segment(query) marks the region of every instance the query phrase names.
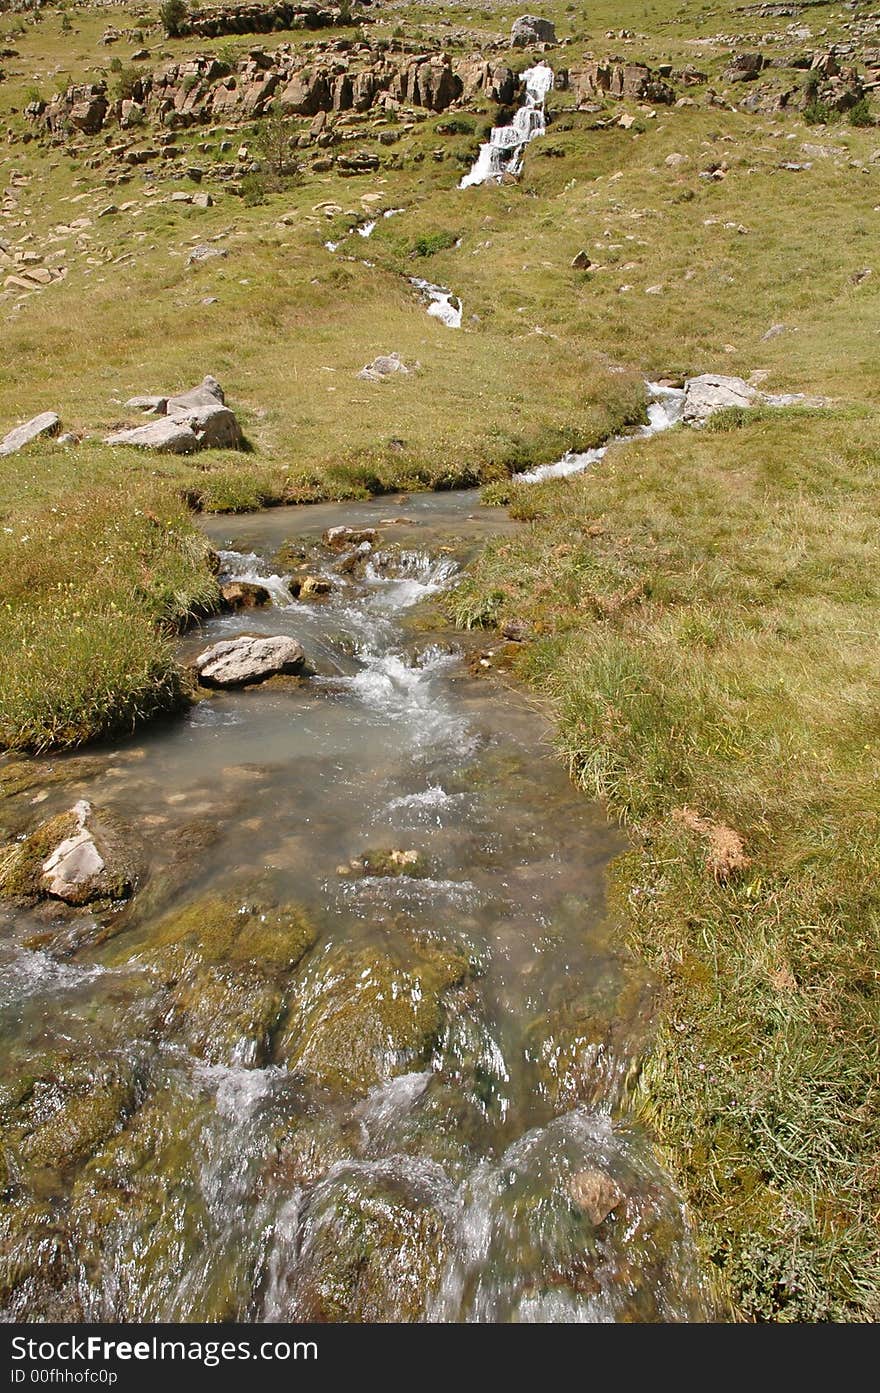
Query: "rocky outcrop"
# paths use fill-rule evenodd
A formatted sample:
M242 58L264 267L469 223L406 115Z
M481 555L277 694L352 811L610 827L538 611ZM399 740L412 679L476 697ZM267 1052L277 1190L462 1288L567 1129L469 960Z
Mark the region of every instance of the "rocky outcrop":
M36 102L26 109L28 117L59 139L74 129L95 134L111 120L130 121L134 104L136 117L173 129L213 121L249 121L264 114L276 99L287 114L313 119L318 115L411 107L441 112L457 102L481 96L504 103L513 102L521 83L508 66L474 55L453 59L447 54L391 52L387 44L372 46L343 41L321 48L310 62L286 43L271 52L255 49L234 64L207 53L168 64L137 79L125 101L109 102L104 84L71 87L47 104ZM323 129L313 134L318 143L328 144L329 132Z
M352 23L351 15L338 5L324 5L315 0L276 0L276 3L266 5L257 3L213 6L191 11L179 28L179 36L195 35L209 37L237 34L262 33L303 28L311 30ZM369 16L359 9L356 23L361 24L369 22Z
M531 15L524 15L515 20L511 29L511 42L513 47L530 47L542 44L555 44L557 40L554 24L549 20Z
M56 95L46 107L40 102L32 103L26 110L26 115L39 117L54 135L65 135L74 130L89 135L98 133L103 127L110 106L105 82L92 84L76 84L71 86L62 94Z
M276 675L302 673L304 666L304 650L294 639L283 635L259 637L245 635L233 639L217 642L196 658L195 666L199 681L203 686L217 688L234 688L259 684Z
M610 60L588 61L583 67L569 69L569 86L575 96L576 105L580 107L607 98L636 100L671 105L675 99L675 91L661 75L643 63L626 63Z
M0 441L0 457L11 455L38 438L57 434L61 423L60 418L55 412L44 412L8 432Z

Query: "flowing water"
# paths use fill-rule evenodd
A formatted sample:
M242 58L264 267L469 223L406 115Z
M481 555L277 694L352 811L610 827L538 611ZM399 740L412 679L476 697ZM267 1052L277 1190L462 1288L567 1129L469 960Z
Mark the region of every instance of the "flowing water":
M20 787L0 805L5 838L84 797L124 834L138 886L130 902L75 910L47 903L31 911L7 909L0 925L0 1117L7 1178L0 1196L0 1309L5 1319L137 1319L561 1321L685 1320L705 1313L681 1206L626 1105L651 1014L651 983L624 951L604 901L604 869L624 843L599 810L577 794L548 750L548 719L496 678L478 641L450 630L438 601L485 537L515 525L465 492L266 512L207 523L225 577L259 581L271 594L269 606L215 618L185 638L185 654L240 632L296 635L315 675L205 696L187 715L136 739L86 755L6 763ZM331 583L324 598L294 600L288 578L305 571ZM334 552L320 538L338 523L378 532Z
M463 177L459 184L462 189L488 182L500 182L505 174L516 176L520 171L526 146L535 138L544 134L546 127L545 104L547 95L553 87L554 73L548 64L541 62L521 74L525 87L525 101L516 113L511 126L493 127L489 141L481 145L478 157L469 173Z

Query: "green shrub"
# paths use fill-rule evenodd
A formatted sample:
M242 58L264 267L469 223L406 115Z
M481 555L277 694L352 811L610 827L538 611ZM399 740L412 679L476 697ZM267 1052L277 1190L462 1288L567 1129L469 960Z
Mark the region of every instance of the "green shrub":
M179 37L184 31L188 17L188 7L185 0L164 0L159 9L159 18L168 37Z
M810 102L804 111L804 120L809 126L828 124L835 118L836 114L828 104L818 100Z
M868 98L863 96L847 113L847 119L850 125L856 127L869 127L875 125Z
M457 240L457 235L445 230L420 237L413 245L411 251L411 256L427 258L454 246Z

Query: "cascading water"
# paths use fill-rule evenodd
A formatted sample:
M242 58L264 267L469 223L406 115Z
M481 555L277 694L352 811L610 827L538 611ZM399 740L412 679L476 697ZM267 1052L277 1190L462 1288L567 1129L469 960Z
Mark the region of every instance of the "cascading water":
M612 438L602 445L583 452L569 451L559 461L524 472L516 476L518 482L535 483L548 479L581 473L602 459L613 446L625 443L634 438L647 438L670 428L680 421L684 407L685 395L684 390L647 382L647 386L651 396L647 409L648 423L640 427L634 436L619 435Z
M603 871L623 841L548 758L532 707L469 673L457 649L471 640L449 631L432 602L486 537L517 525L463 492L267 512L207 523L225 579L251 579L270 591L271 604L215 618L185 641L185 654L242 631L296 636L317 676L208 697L188 717L85 760L60 757L26 789L20 822L68 807L72 791L128 821L144 876L132 901L108 915L3 914L0 962L0 1124L11 1176L0 1213L4 1267L0 1320L612 1321L685 1319L705 1314L681 1205L625 1106L628 1070L642 1047L651 986L619 949L603 905ZM321 600L294 599L289 583L292 559L332 585ZM321 543L324 530L342 523L379 534L342 554ZM368 848L398 848L420 864L399 875L389 854L369 867Z
M516 113L512 125L492 128L490 140L482 145L477 160L469 173L462 178L459 185L462 189L488 182L499 182L505 174L517 175L521 169L524 152L529 142L544 133L546 129L545 103L547 95L553 86L554 73L548 64L541 62L523 73L522 78L525 84L525 101Z

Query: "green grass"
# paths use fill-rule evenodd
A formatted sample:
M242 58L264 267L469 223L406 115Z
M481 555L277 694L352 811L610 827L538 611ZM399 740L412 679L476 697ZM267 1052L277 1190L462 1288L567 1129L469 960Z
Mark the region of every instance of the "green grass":
M700 1242L721 1289L746 1318L788 1320L876 1319L880 1258L877 1245L880 976L878 972L880 817L876 764L880 738L876 693L880 672L873 616L880 598L877 414L767 413L708 432L673 434L612 452L586 479L513 489L513 511L532 519L516 537L491 546L457 593L457 617L469 624L526 618L539 634L522 659L522 672L555 704L559 749L576 780L632 829L633 849L615 867L616 900L638 951L653 965L665 989L660 1039L643 1075L640 1100L700 1221ZM685 807L740 834L751 864L724 883L707 868L705 840L674 814Z

